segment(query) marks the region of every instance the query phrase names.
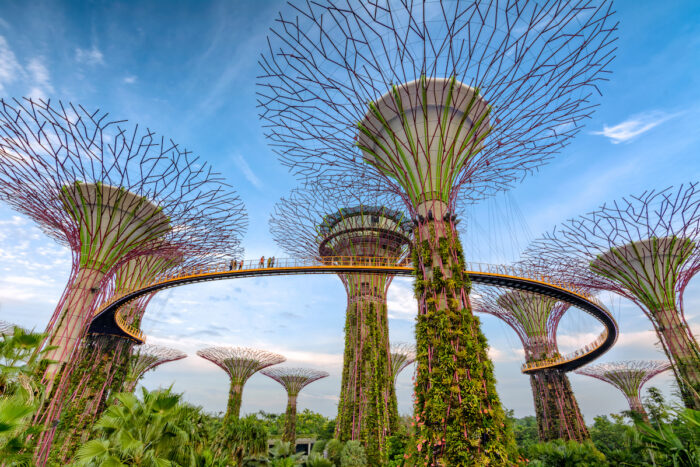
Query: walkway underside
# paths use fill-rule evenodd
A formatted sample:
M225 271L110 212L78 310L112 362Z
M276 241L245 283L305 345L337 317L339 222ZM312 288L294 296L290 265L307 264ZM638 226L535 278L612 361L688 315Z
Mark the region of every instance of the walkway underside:
M151 284L116 297L102 306L93 319L90 329L92 333L117 335L143 343L146 337L135 327L127 325L119 313L121 307L142 295L181 285L219 280L266 276L310 274L365 273L379 273L400 276L412 276L413 267L407 262L399 263L383 258L331 257L320 261L316 259L278 259L272 264L250 261L234 264L215 264L207 268L177 271L156 277ZM583 366L599 357L613 346L618 336L617 324L609 311L593 297L577 292L566 284L559 284L545 278L528 277L527 272L507 266L479 264L470 264L466 272L473 283L520 290L550 296L576 307L591 315L604 325L605 329L595 341L571 354L552 359L537 361L523 365L522 371L527 374L553 368L570 371Z

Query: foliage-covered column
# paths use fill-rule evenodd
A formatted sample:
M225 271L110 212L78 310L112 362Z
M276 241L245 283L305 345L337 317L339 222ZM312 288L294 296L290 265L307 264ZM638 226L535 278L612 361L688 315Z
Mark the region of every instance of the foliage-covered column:
M285 416L285 421L282 439L282 441L291 443L293 447L296 442L296 425L297 403L297 395L290 395L288 397L288 401Z
M468 298L471 282L464 272L464 261L462 247L452 224L441 220L446 213L436 209L441 204L436 203L417 229L418 243L414 251L414 262L416 278L416 296L419 302L419 313L416 326L417 368L415 402L417 465L505 465L507 461L507 450L512 440L505 424L505 416L496 390L492 364L487 354L487 341L480 329L479 320L472 314Z
M343 277L348 293L348 306L346 314L344 362L340 398L336 423L336 437L342 441L359 440L364 444L369 461L374 465L380 465L386 461L386 438L398 425L398 413L391 368L386 297L386 275L347 275Z
M70 460L78 447L87 440L94 422L99 417L106 407L109 396L120 391L126 378L130 355L134 342L121 337L102 335L90 335L84 341L74 367L70 369L70 377L67 394L66 409L62 412L49 458L62 464Z
M556 369L548 369L531 374L530 379L534 400L540 440L545 442L557 439L581 441L591 438L589 434L582 416L576 399L573 393L570 382L566 373Z

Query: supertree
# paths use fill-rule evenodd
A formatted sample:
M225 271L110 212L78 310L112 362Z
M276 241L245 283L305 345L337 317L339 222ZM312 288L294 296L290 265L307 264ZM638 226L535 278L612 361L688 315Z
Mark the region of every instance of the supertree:
M416 223L414 262L419 309L416 330L417 353L416 436L419 463L463 465L505 462L508 438L505 419L496 391L485 340L468 304L469 279L463 275L463 254L454 226L458 201L473 201L511 185L559 151L579 130L593 109L592 95L612 59L615 25L611 23L611 3L604 0L561 2L464 1L414 2L330 0L292 4L289 15L280 14L269 36L269 48L260 58L259 104L268 139L283 160L298 175L334 190L345 175L364 179L377 190L401 196Z
M282 385L288 393L288 399L285 417L285 425L282 440L290 443L294 447L296 443L296 427L297 397L301 390L308 385L318 380L329 376L328 372L304 368L286 368L277 367L262 370L261 373L273 379Z
M13 324L5 321L0 320L0 335L10 336L13 334L15 326L17 326Z
M210 347L197 351L197 355L217 365L227 373L230 379L230 389L224 421L239 418L243 388L247 380L255 373L270 366L285 362L286 358L281 355L269 351L240 347Z
M391 346L391 359L393 383L395 385L397 377L402 371L416 360L416 354L415 345L406 343L396 343Z
M673 188L645 191L641 195L628 197L602 206L596 211L568 221L552 232L535 241L525 255L557 266L567 281L590 288L615 292L637 304L651 321L665 353L672 365L684 404L691 408L700 409L700 348L685 318L683 306L683 292L688 282L700 269L700 249L696 247L700 237L700 193L697 182Z
M176 361L187 357L187 354L179 350L163 346L145 344L147 345L137 347L133 352L129 360L128 372L124 386L125 391L131 392L135 389L136 385L145 373L164 363Z
M624 361L618 362L605 363L594 365L590 365L574 371L576 373L592 377L608 383L616 387L623 392L629 404L631 410L637 413L646 421L648 421L648 417L641 401L641 390L643 385L653 377L671 368L671 363L664 361Z
M523 346L526 362L546 359L559 356L556 335L557 326L570 305L554 298L525 291L515 290L505 292L493 287L479 287L478 298L473 301L474 311L490 314L501 319L515 331ZM547 368L530 373L530 380L533 396L540 440L544 442L559 439L582 441L590 437L566 372L556 368L552 369Z
M394 197L372 195L368 187L357 184L348 189L340 189L327 194L312 187L303 190L297 189L277 204L270 221L270 229L274 239L287 253L296 257L313 258L320 262L363 260L382 261L393 264L405 261L409 253L411 222L398 208L400 204ZM347 299L343 369L336 427L336 437L342 441L359 440L364 443L370 463L380 464L386 455L385 440L398 426L398 412L391 365L386 293L394 276L383 273L343 273L338 275L346 288Z
M88 111L79 106L40 100L25 99L12 101L0 100L0 196L14 209L35 221L46 233L72 250L73 262L68 284L47 327L47 345L55 347L46 357L57 363L49 365L44 375L49 395L47 407L39 411L39 420L55 427L42 433L37 453L39 463L44 463L71 375L63 370L68 362L74 364L106 277L122 263L144 255L169 254L174 251L183 256L208 254L214 242L220 251L235 254L240 251L240 237L247 224L244 208L239 198L207 164L169 140L139 126L128 127L124 121L112 121L105 113Z

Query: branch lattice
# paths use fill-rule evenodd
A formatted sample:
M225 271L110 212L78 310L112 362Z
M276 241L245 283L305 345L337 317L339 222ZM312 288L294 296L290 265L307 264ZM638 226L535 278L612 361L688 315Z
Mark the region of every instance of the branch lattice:
M587 366L575 371L576 373L592 377L608 383L618 388L625 396L629 404L631 409L645 416L645 412L641 402L641 390L643 385L653 377L672 368L668 361L621 361Z
M593 289L613 291L636 303L651 321L663 348L671 363L685 404L689 407L700 408L700 347L685 318L683 303L684 290L689 281L700 269L700 248L696 247L700 239L700 185L696 182L659 190L648 190L641 194L605 204L595 211L571 220L535 241L524 254L530 261L547 262L567 282Z
M187 358L187 354L177 349L149 344L145 344L136 348L132 353L129 364L125 387L126 391L133 391L137 383L143 376L147 372L156 367L165 363Z
M288 368L276 367L261 370L261 373L271 378L281 384L285 389L290 397L298 395L303 388L312 383L318 380L329 376L328 372L305 368Z
M267 51L260 56L258 103L267 138L284 163L300 176L312 178L335 188L338 180L349 174L370 182L371 186L403 196L410 209L419 200L421 192L443 192L453 207L458 197L471 202L510 186L558 152L578 132L595 107L594 94L599 93L598 84L606 79L614 52L616 24L612 20L612 4L608 1L541 2L479 1L436 1L418 2L379 0L360 2L337 0L325 2L299 2L291 4L285 14L280 14L270 32ZM439 80L451 80L468 85L485 104L486 120L466 118L454 107L418 139L390 132L374 141L385 149L393 169L407 159L419 164L421 155L430 152L430 147L446 148L441 160L426 169L439 174L440 181L423 179L403 189L395 179L406 180L410 174L373 169L363 161L364 136L377 135L398 116L405 119L404 130L422 131L418 120L409 121L406 110L428 95ZM455 134L445 129L460 122L466 146L450 147L449 141ZM358 124L373 113L382 124L362 127L358 137ZM423 96L410 93L408 84L423 80ZM446 87L430 98L441 102L450 98ZM393 94L388 105L379 96ZM488 131L476 131L483 122ZM423 118L420 111L412 113L415 118ZM451 96L458 101L466 96Z
M255 373L267 367L284 362L287 359L281 355L271 352L263 350L241 347L209 347L209 348L198 350L197 355L210 361L218 366L228 374L233 384L243 384Z
M416 354L415 345L407 343L396 343L391 346L391 358L392 372L394 383L396 383L396 379L402 371L416 360Z

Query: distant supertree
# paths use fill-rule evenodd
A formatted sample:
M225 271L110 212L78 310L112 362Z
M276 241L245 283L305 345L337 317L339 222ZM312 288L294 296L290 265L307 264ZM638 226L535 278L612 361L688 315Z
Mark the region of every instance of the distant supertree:
M616 387L623 392L629 404L631 410L638 413L646 422L649 419L641 401L641 390L643 385L653 377L671 368L671 363L664 361L624 361L618 362L605 363L594 365L589 365L575 371L575 373L588 376L593 377L606 382Z
M125 391L131 392L135 389L136 385L145 373L164 363L180 360L186 358L187 354L179 350L162 346L147 344L136 348L132 353L129 363L128 374L124 386Z
M276 205L270 221L270 228L274 239L286 252L296 257L313 258L322 263L358 260L392 263L403 262L408 257L412 223L397 207L401 206L393 197L372 195L368 187L358 184L349 189L340 189L331 193L324 193L311 187L305 190L295 190ZM339 273L347 294L344 361L335 437L343 441L360 439L365 446L369 462L380 465L386 453L385 438L398 428L398 412L391 367L386 293L394 276L384 273Z
M406 343L396 343L391 346L391 356L392 374L394 385L399 374L402 371L416 360L416 354L415 345Z
M230 388L227 409L224 419L227 420L239 417L242 400L242 391L247 380L255 373L267 367L284 362L286 358L281 355L263 350L240 347L211 347L197 351L197 355L217 365L227 373L230 379Z
M49 365L45 374L49 396L49 406L39 411L40 421L55 426L70 379L69 372L62 371L60 378L55 378L68 362L73 363L95 309L105 277L124 261L144 255L164 254L173 249L184 256L209 254L214 246L219 251L234 254L240 251L240 237L247 224L244 208L239 198L207 164L173 142L149 130L108 119L105 113L88 111L77 105L25 99L0 102L0 197L14 209L34 220L43 231L70 249L73 255L72 271L65 290L47 327L47 345L57 347L46 356L57 363ZM55 429L43 431L37 451L38 463L43 464Z
M683 304L683 292L688 282L700 269L700 197L697 182L675 188L647 191L638 196L632 196L603 206L594 212L566 222L559 229L545 235L528 249L527 256L557 266L567 281L590 288L615 292L635 302L652 322L664 351L672 365L684 404L691 408L700 409L700 347L685 319Z
M541 360L560 356L555 336L558 324L570 305L547 296L519 290L505 291L490 287L483 287L478 290L478 298L472 301L474 311L493 315L501 319L513 329L521 340L525 353L526 362ZM590 437L566 372L558 369L542 369L529 374L535 408L540 440L544 442L559 439L582 441Z
M417 223L415 263L420 311L416 331L417 337L416 450L421 463L459 465L504 462L508 434L479 325L469 311L467 278L463 276L462 250L453 225L457 201L473 201L510 186L567 145L593 111L592 95L612 58L615 26L610 22L612 4L604 0L561 2L459 1L417 2L329 0L317 2L296 2L279 16L269 35L269 48L260 58L259 104L268 139L283 161L297 174L334 191L345 176L363 179L377 190L400 195Z
M13 333L15 326L14 324L0 320L0 334L3 335L11 336Z
M288 401L285 416L285 425L282 440L285 442L290 442L293 447L296 443L296 425L297 399L298 395L302 389L311 383L318 380L329 376L328 372L304 368L286 368L277 367L262 370L261 373L273 379L281 384L287 392L288 396Z

